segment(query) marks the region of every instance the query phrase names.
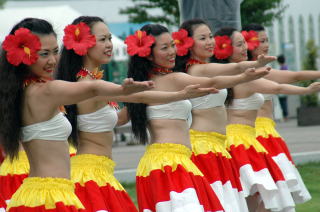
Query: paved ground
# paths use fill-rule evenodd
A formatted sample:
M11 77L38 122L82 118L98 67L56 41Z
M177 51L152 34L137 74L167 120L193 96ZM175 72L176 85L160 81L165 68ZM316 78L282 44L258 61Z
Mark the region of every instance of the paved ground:
M286 122L281 122L277 123L277 128L279 132L286 141L295 161L301 163L311 160L320 160L320 126L298 127L296 119L291 119ZM120 181L130 181L133 179L136 167L137 167L139 160L145 151L145 147L141 145L137 145L129 146L122 142L118 142L118 144L114 146L113 151L113 159L117 164L115 174Z

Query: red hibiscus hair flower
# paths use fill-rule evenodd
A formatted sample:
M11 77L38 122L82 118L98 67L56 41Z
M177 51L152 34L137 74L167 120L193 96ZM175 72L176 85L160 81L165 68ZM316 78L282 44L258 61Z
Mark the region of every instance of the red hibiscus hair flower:
M73 49L75 53L81 56L86 55L89 48L93 47L96 43L96 39L94 35L92 35L90 31L90 27L86 24L82 22L78 23L80 24L66 26L64 30L65 34L63 38L63 41L64 45L68 50Z
M37 60L38 56L37 52L41 49L41 43L39 37L34 34L32 34L30 30L25 28L18 28L14 33L14 35L7 35L2 45L3 49L7 52L6 57L9 63L10 63L15 66L17 66L21 64L22 63L28 65L34 64Z
M125 42L127 45L127 53L131 56L137 55L141 57L146 57L150 55L151 51L151 47L154 42L155 42L155 38L153 36L149 35L147 35L145 31L137 30L134 35L132 35L128 36L125 40Z
M260 44L259 38L258 37L258 33L256 31L252 30L248 31L243 31L241 32L244 38L247 43L248 47L248 50L252 51L253 50L257 48Z
M181 29L177 32L173 32L172 35L173 38L177 48L177 55L179 56L183 56L187 54L189 50L193 45L194 44L194 40L190 37L188 37L188 33L185 29Z
M231 56L233 52L233 48L231 39L227 36L225 35L223 36L215 36L215 43L214 54L217 59L225 59Z

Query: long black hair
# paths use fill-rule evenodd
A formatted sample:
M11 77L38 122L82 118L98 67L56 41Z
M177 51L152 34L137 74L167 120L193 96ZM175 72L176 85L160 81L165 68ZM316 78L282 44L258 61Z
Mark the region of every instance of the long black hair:
M210 27L204 20L200 19L191 19L184 22L180 25L179 29L184 29L188 32L188 36L191 37L192 37L196 28L201 25L205 25L209 27L210 30ZM191 56L191 54L189 50L188 53L186 55L182 56L176 56L176 64L174 68L174 71L179 72L186 72L186 65L188 60Z
M265 29L262 25L254 23L250 23L252 24L249 24L243 27L242 30L243 31L248 31L252 30L258 32L265 31ZM248 48L247 53L249 62L250 61L253 59L253 56L250 50Z
M78 81L76 76L79 71L83 68L83 56L76 54L72 49L68 50L63 45L57 71L56 78L62 80L73 82ZM76 104L65 106L66 110L66 115L72 126L71 138L70 142L76 147L78 146L78 135L77 118L78 112ZM100 17L92 16L80 16L73 21L72 24L78 24L82 22L88 25L92 31L93 25L99 22L105 22Z
M227 27L226 27L218 30L214 35L215 36L228 36L231 40L233 33L237 31L235 28ZM234 93L233 88L228 88L228 94L225 103L226 105L230 105L231 104L234 97ZM213 57L211 59L212 62L217 63L221 63L225 64L230 63L229 60L229 58L223 59L217 59L214 54Z
M148 142L147 127L147 116L146 109L147 105L139 103L127 103L128 113L131 119L132 126L132 130L134 135L140 142L144 144ZM128 78L132 78L136 81L144 81L149 79L148 75L152 68L153 67L152 62L145 57L139 57L138 55L130 56L128 71ZM162 25L156 24L148 24L143 26L140 30L145 31L147 35L158 36L164 33L168 33L168 29ZM151 47L152 48L154 47L154 43Z
M21 139L22 115L23 89L23 81L30 73L28 66L24 64L22 64L15 66L8 62L7 57L6 59L7 53L5 50L1 49L0 62L0 131L2 144L6 153L12 159L17 156L19 149L19 143ZM20 28L25 28L29 29L33 33L41 36L44 35L48 35L52 34L56 35L51 24L45 20L34 18L26 18L21 21L14 26L10 32L11 36L14 32Z

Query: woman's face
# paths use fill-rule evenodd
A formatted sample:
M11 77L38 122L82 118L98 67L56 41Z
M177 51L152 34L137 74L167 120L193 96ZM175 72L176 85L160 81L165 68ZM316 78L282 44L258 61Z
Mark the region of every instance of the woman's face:
M229 61L238 63L236 62L246 61L247 59L247 44L244 38L240 32L236 31L235 31L231 37L232 41L233 50L233 54L229 57Z
M88 50L88 54L84 56L84 64L85 66L94 67L99 67L100 65L109 63L111 61L113 46L111 39L112 39L112 36L108 28L105 23L101 22L97 22L92 26L91 31L91 32L96 38L96 45Z
M41 48L38 52L39 57L37 61L33 64L29 66L30 70L32 74L38 76L39 78L50 79L53 77L53 72L55 71L56 65L58 61L58 56L59 52L56 35L52 34L48 34L50 35L38 35L39 38L41 43Z
M265 55L268 55L269 47L269 40L265 31L259 31L258 33L258 37L260 42L259 46L251 52L254 60L255 59L260 55L263 54Z
M196 26L194 29L192 38L194 39L194 44L190 50L192 58L205 62L207 59L213 56L213 50L215 45L215 41L211 31L209 27L207 25L203 24L202 25Z
M175 44L174 41L171 36L168 32L165 32L155 37L155 42L154 46L152 50L152 54L147 58L152 61L154 66L157 67L167 68L170 69L174 67L175 66L176 50Z

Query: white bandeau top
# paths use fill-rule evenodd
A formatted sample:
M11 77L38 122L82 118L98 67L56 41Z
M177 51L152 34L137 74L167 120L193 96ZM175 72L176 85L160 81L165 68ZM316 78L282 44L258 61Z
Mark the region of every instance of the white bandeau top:
M199 97L191 99L190 100L190 101L192 105L192 109L205 109L217 107L222 106L224 106L225 101L227 97L227 89L223 89L219 90L219 93L206 95L206 96Z
M275 94L263 94L264 99L265 101L270 100L272 100L274 95Z
M38 140L62 141L67 141L68 138L72 130L72 126L64 115L64 114L60 112L52 118L46 121L37 123L23 127L22 128L22 142L26 142L37 139Z
M191 111L192 106L189 100L180 100L182 101L177 101L165 104L149 106L147 106L147 116L148 120L157 119L179 119L186 120L190 117Z
M254 94L246 98L237 99L233 99L232 104L230 105L228 105L228 109L243 110L259 110L261 106L262 106L264 102L264 98L262 94L258 93L254 93Z
M106 106L92 113L77 115L78 130L80 131L87 132L97 133L98 132L108 132L113 130L116 125L118 120L118 116L116 110L112 107L110 105L106 105Z

